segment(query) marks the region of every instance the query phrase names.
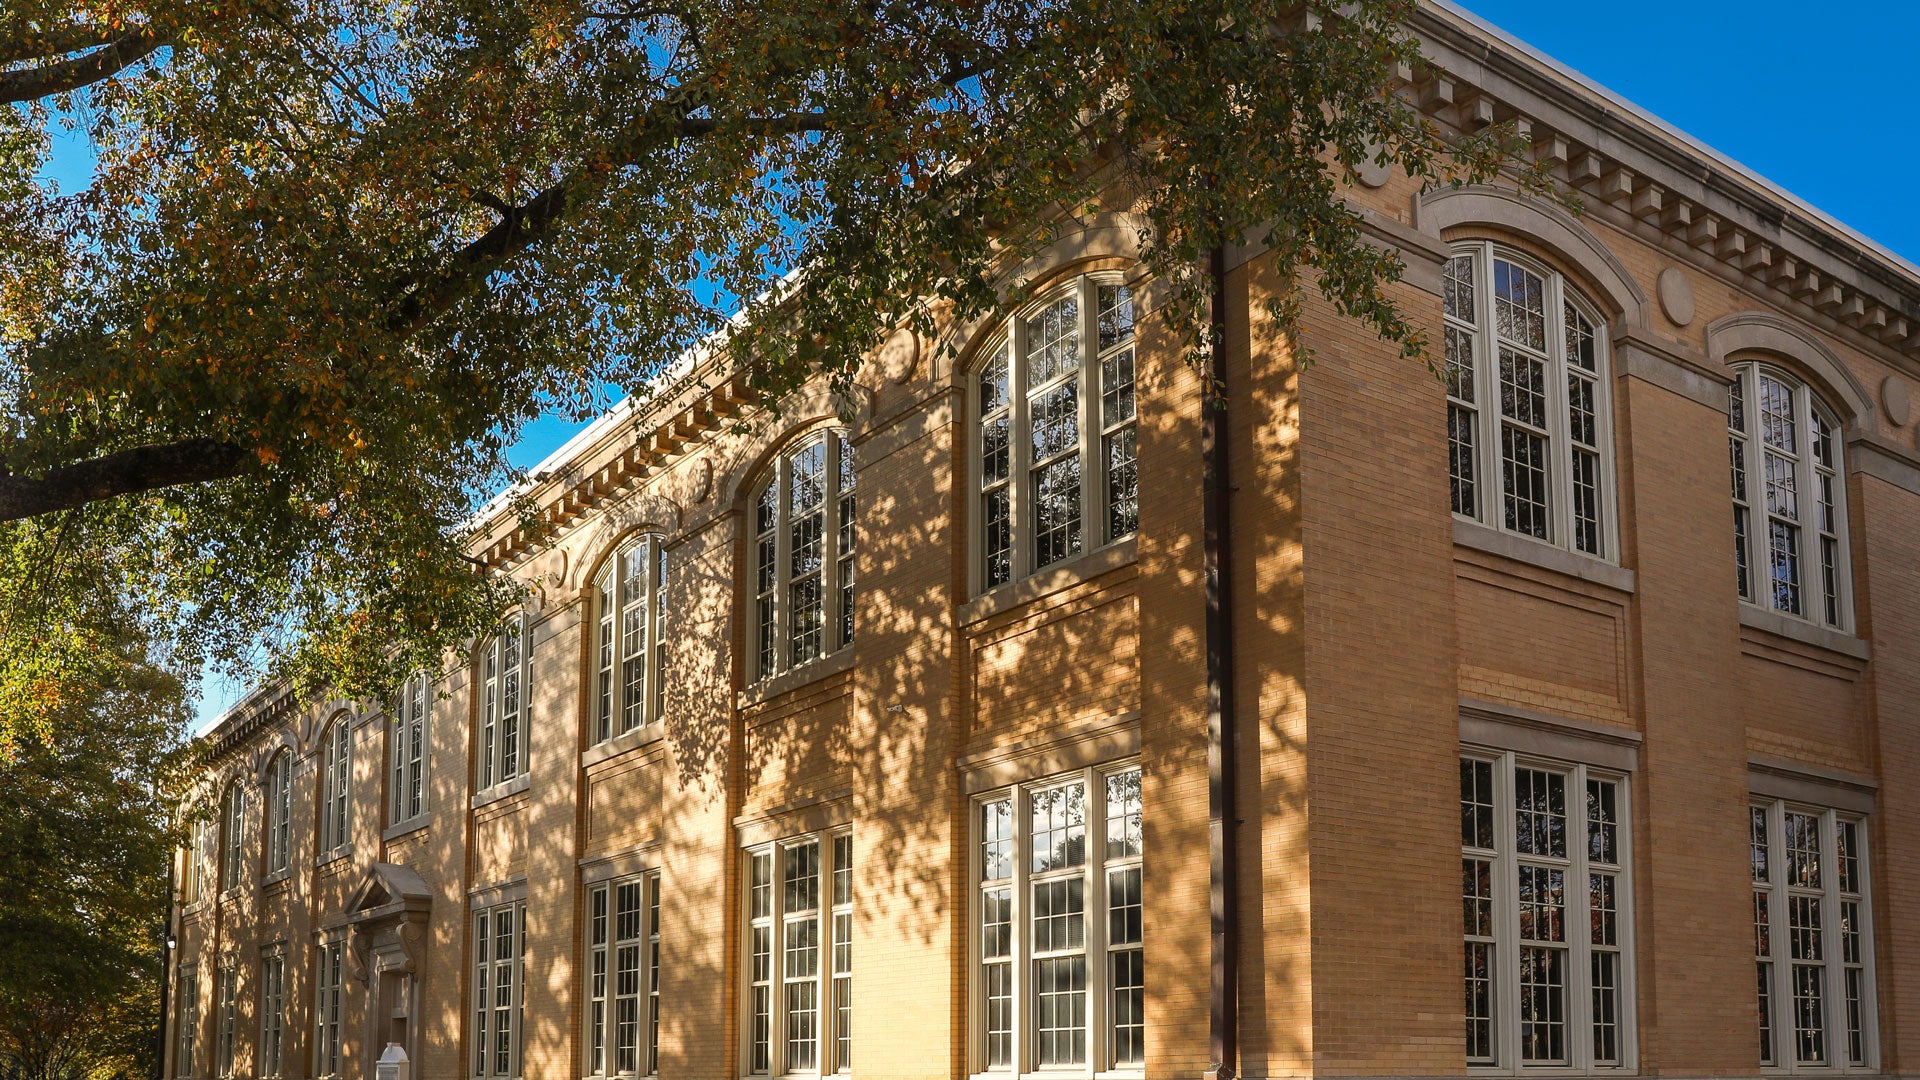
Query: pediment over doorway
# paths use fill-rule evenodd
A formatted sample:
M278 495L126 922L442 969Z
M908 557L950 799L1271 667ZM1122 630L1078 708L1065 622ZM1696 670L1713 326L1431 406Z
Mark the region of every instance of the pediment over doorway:
M431 907L432 893L426 882L411 868L397 864L375 863L362 883L349 899L346 909L348 923L358 924L412 912L424 913Z

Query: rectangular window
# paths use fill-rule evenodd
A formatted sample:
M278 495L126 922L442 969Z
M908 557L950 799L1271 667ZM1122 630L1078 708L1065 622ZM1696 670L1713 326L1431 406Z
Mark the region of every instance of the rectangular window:
M341 1049L342 1043L342 1002L344 967L344 941L333 941L320 945L317 956L315 1022L315 1075L320 1078L339 1076L342 1071Z
M218 972L216 991L216 1076L231 1077L234 1072L236 1046L237 1008L237 967L231 960L221 966Z
M293 766L292 750L283 749L275 756L267 771L267 787L266 870L270 875L288 869L290 857L291 823L291 777Z
M243 789L236 783L229 793L224 808L221 886L224 891L238 890L244 878L243 854L245 797Z
M474 1005L472 1043L473 1077L505 1079L519 1076L523 1011L522 983L526 906L522 900L473 911L474 957Z
M406 679L396 695L391 710L389 749L391 776L391 824L418 818L426 812L426 790L424 784L424 765L426 757L427 710L431 701L427 676L423 674Z
M747 852L748 900L746 1055L750 1073L773 1075L822 1074L848 1070L851 1064L852 840L850 833L837 830L788 839Z
M527 771L525 746L528 717L525 689L530 683L531 673L524 615L510 615L485 650L482 663L483 709L479 760L477 764L478 786L484 789L517 778Z
M1749 810L1760 1052L1763 1064L1787 1070L1874 1070L1877 1058L1864 820L1841 812L1775 800L1756 802Z
M973 953L979 997L971 1043L977 1068L992 1071L1067 1068L1098 1071L1139 1069L1144 1063L1143 865L1141 775L1136 764L1089 769L989 794L975 804L977 908Z
M1133 534L1138 528L1138 481L1135 442L1136 397L1135 392L1134 313L1131 290L1115 283L1097 286L1101 411L1100 417L1101 449L1106 481L1105 504L1107 515L1104 540L1111 542Z
M588 1057L590 1076L643 1076L657 1074L659 1007L659 875L658 871L595 886L589 890Z
M283 1074L285 1003L285 958L283 953L275 951L262 956L259 1001L261 1029L258 1061L259 1075L267 1080L275 1080Z
M187 1080L197 1076L198 1062L196 1057L199 1008L197 969L183 966L178 975L176 1006L176 1042L174 1066L174 1076L180 1080Z
M1479 1069L1512 1072L1547 1067L1593 1070L1630 1068L1633 1057L1631 903L1625 778L1583 765L1521 758L1509 753L1470 751L1460 761L1465 1040L1468 1063Z

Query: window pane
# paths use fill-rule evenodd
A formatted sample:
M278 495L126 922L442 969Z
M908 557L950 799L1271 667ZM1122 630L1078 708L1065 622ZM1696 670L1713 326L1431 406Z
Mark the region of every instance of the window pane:
M1039 1065L1044 1066L1079 1065L1086 1061L1087 974L1085 957L1073 956L1039 960L1035 964L1036 997L1035 1002Z
M1444 314L1473 324L1476 318L1474 298L1474 257L1468 254L1451 257L1445 265L1443 302Z
M1052 304L1026 322L1027 353L1026 358L1028 387L1035 387L1077 367L1079 359L1080 321L1078 296L1068 296Z
M1449 404L1448 416L1450 485L1453 512L1472 517L1478 516L1477 485L1476 414L1470 410Z
M1542 277L1503 259L1495 259L1494 264L1494 311L1496 327L1502 337L1536 350L1544 351L1546 347L1545 293Z
M1107 859L1113 859L1140 855L1142 851L1141 774L1138 769L1129 769L1106 775L1107 835Z
M1037 569L1078 553L1082 549L1080 510L1081 480L1080 459L1077 454L1069 454L1036 471L1034 475L1035 547L1034 560Z
M1139 1066L1144 1064L1144 962L1142 950L1134 949L1114 953L1111 962L1112 984L1108 1007L1112 1046L1112 1065L1117 1066Z
M1066 867L1083 865L1086 861L1084 787L1078 782L1033 792L1031 801L1032 872L1041 873Z
M1561 774L1534 769L1515 769L1516 841L1519 853L1563 858L1567 855L1566 842L1565 777Z
M1504 483L1504 514L1506 527L1513 531L1541 539L1548 538L1548 504L1547 441L1545 437L1511 426L1502 426L1502 472Z
M1567 1061L1566 1032L1566 951L1558 948L1524 947L1520 951L1521 1057L1524 1062L1539 1064L1561 1064Z

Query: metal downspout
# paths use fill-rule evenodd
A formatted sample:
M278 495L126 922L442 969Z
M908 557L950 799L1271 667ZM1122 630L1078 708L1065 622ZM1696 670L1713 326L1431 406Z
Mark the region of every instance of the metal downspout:
M1211 347L1208 354L1201 434L1203 464L1203 553L1206 607L1205 624L1207 688L1211 940L1210 1029L1212 1064L1206 1080L1232 1080L1237 1076L1239 1021L1237 974L1238 865L1236 851L1234 644L1231 599L1230 494L1227 417L1228 392L1223 357L1226 346L1227 294L1226 248L1216 245L1209 254L1212 289L1210 320Z

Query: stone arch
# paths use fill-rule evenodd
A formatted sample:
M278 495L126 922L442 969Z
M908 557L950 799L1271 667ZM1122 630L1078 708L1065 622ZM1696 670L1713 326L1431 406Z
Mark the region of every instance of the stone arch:
M578 560L567 586L570 594L587 589L618 550L635 536L651 533L670 538L682 528L685 519L682 509L671 500L651 492L642 492L599 513L594 535L587 550L591 556Z
M1709 324L1705 331L1708 357L1729 369L1738 360L1759 353L1779 362L1807 382L1819 397L1841 414L1843 426L1855 433L1876 433L1879 419L1871 395L1829 346L1795 322L1770 313L1751 311L1726 316Z
M723 510L744 512L748 500L773 459L793 442L817 429L843 426L851 438L856 438L871 422L874 404L872 392L861 387L854 401L854 413L850 421L843 422L838 413L835 395L826 387L817 387L792 396L781 403L781 416L755 430L734 457L736 463L719 482L717 506Z
M1000 301L994 308L963 324L950 324L931 349L933 364L928 378L935 383L950 381L972 363L972 358L1001 325L1028 302L1068 278L1086 271L1093 264L1122 263L1130 277L1141 261L1140 233L1150 225L1146 217L1128 213L1106 213L1092 216L1082 228L1065 233L1006 272L999 279Z
M1629 332L1644 332L1648 325L1648 299L1618 256L1565 210L1545 200L1486 185L1438 188L1418 196L1415 206L1417 228L1434 238L1442 238L1448 230L1488 226L1537 242L1561 260L1564 269L1585 287L1585 291Z

